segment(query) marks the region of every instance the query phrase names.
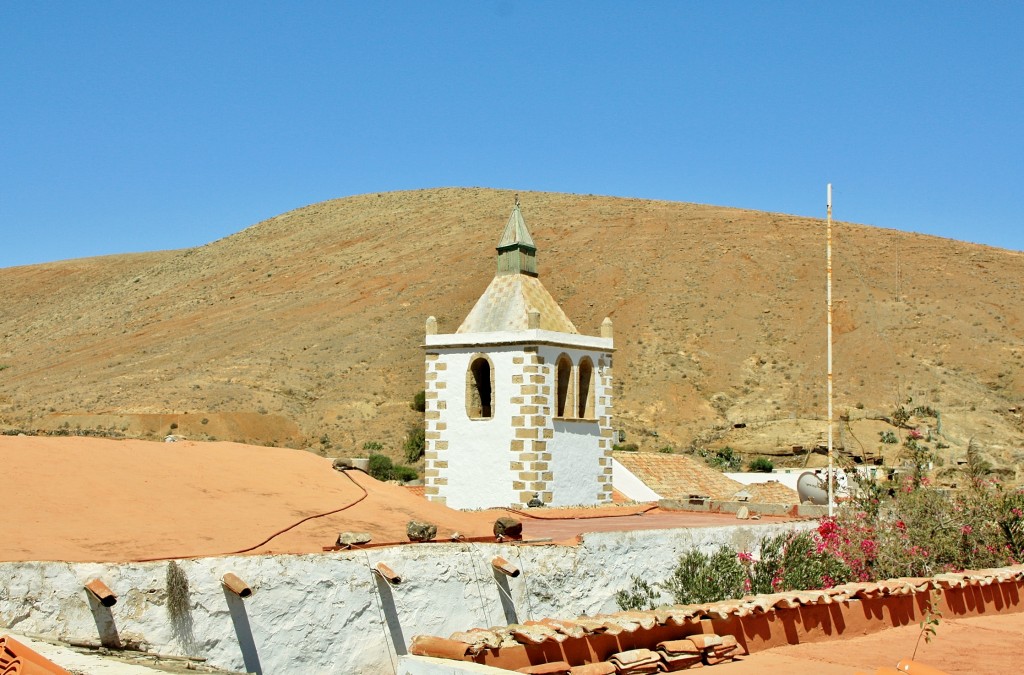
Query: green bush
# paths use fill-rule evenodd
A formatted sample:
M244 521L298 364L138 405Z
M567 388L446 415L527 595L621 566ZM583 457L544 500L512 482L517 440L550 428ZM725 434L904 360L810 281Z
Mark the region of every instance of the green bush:
M763 457L758 457L751 461L748 466L749 471L754 472L770 473L774 471L774 466L772 461Z
M710 556L698 549L690 550L682 556L672 575L666 581L659 585L671 594L676 604L691 604L717 601L742 597L745 592L746 571L740 562L735 551L726 545L722 545Z
M363 444L362 448L363 450L371 453L378 452L383 449L383 445L379 442L373 441L368 441Z
M393 471L394 479L404 482L415 480L419 477L419 475L416 469L412 467L404 465L393 465Z
M633 443L627 444L613 444L612 449L617 452L635 452L639 449L637 444Z
M633 575L631 588L618 591L616 595L616 602L621 610L651 610L655 608L660 595L651 584L641 577Z
M425 394L425 390L421 390L415 394L412 402L411 403L411 408L418 412L425 412L426 403Z
M405 460L409 463L415 463L424 455L425 449L425 431L422 425L414 425L409 428L406 439L403 446L405 456Z
M713 452L702 450L700 454L710 466L717 468L722 471L739 471L742 467L742 458L731 447L727 446Z
M375 453L369 455L369 464L368 473L374 478L381 481L387 481L394 479L394 468L392 460L388 457L384 455Z
M371 454L369 457L369 474L374 478L381 481L385 481L396 480L404 482L414 480L418 478L418 472L412 467L398 464L394 464L390 458L381 454Z

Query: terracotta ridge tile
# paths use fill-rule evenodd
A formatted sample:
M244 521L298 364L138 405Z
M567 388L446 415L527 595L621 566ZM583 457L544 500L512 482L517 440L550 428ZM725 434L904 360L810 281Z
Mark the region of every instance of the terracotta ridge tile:
M541 644L550 639L560 643L568 639L568 636L542 624L534 624L530 625L516 625L508 626L513 637L522 644Z
M448 641L460 644L446 646L456 652L464 648L466 653L475 655L486 649L496 649L519 645L536 645L551 641L560 643L570 638L578 639L591 635L605 634L612 636L665 626L681 627L701 617L709 617L717 619L739 618L807 605L823 605L889 596L897 597L917 594L932 589L946 589L1024 581L1024 564L1005 567L939 574L929 577L902 577L871 582L850 582L828 589L799 590L746 596L735 600L685 605L668 605L645 611L635 610L566 619L548 618L486 629L479 628L453 633Z
M416 635L412 640L409 650L412 655L424 656L454 660L464 660L469 652L469 645L459 641L432 636Z
M515 672L530 675L564 675L570 672L571 667L566 661L554 661L546 663L528 666L517 669Z
M499 647L502 641L500 637L492 631L481 629L473 629L470 631L453 633L449 639L464 642L468 644L471 653L475 654L480 653L483 649L488 648L494 649Z

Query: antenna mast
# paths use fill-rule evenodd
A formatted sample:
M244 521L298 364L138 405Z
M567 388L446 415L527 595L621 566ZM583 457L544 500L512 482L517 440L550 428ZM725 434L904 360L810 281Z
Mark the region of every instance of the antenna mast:
M826 247L827 267L827 403L828 437L828 513L831 518L834 514L834 488L835 480L833 464L833 380L832 357L832 320L833 316L832 293L832 185L830 182L827 186L827 243Z

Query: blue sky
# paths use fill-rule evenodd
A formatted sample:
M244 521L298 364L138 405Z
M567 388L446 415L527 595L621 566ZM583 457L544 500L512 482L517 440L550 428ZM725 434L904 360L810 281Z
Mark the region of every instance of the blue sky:
M197 246L305 204L354 194L445 186L472 186L599 194L696 202L823 217L826 182L833 182L835 218L1024 250L1024 2L860 2L402 2L6 2L0 9L0 267L92 255Z

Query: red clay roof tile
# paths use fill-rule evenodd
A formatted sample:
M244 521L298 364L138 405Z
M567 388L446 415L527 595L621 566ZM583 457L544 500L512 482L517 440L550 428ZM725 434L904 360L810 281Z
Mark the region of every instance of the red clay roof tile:
M775 504L794 505L800 503L799 496L796 491L776 481L768 481L770 482L751 484L744 487L751 496L749 502L756 504Z
M662 453L616 452L613 457L653 490L666 499L687 499L692 495L708 496L714 499L728 500L741 490L744 486L703 463L686 456Z
M11 675L29 674L48 675L71 675L70 673L29 647L9 636L0 636L0 672L7 673Z
M413 638L409 651L414 655L457 660L464 660L469 652L469 645L463 642L439 637L418 635Z

